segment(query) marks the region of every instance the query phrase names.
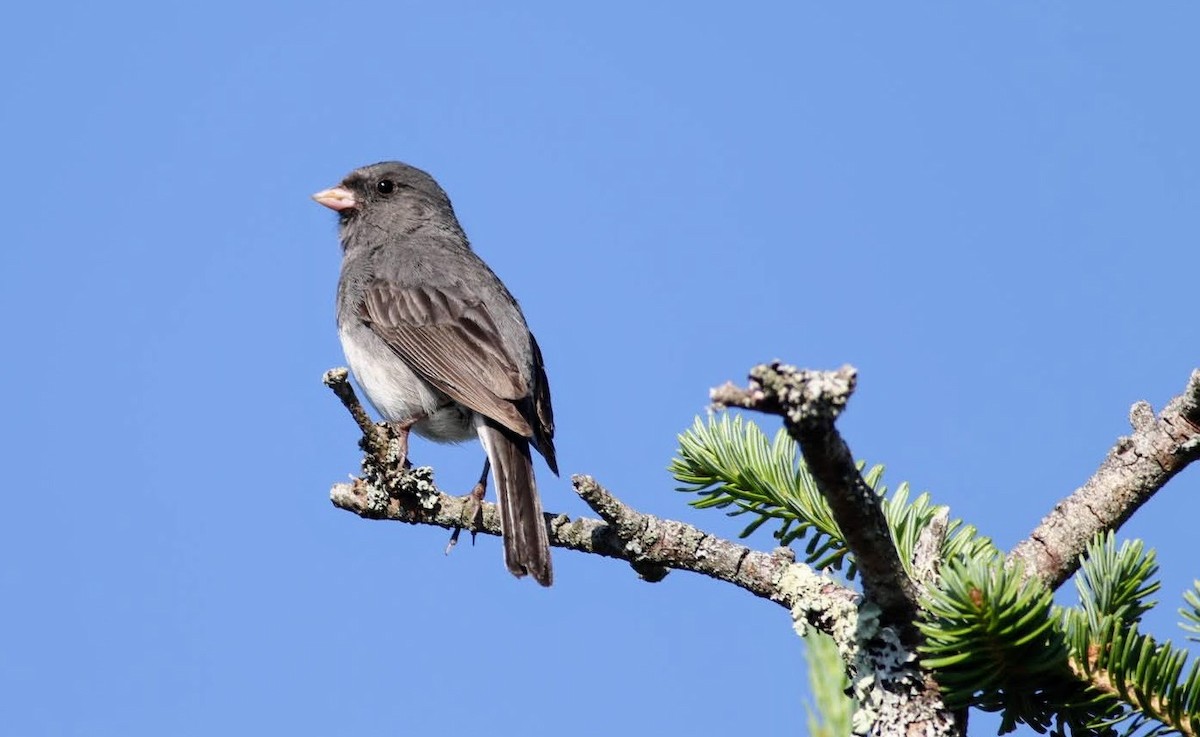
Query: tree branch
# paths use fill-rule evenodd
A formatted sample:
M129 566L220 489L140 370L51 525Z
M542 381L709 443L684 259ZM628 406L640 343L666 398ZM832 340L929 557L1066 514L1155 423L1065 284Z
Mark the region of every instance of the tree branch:
M943 705L936 684L916 666L916 653L896 635L901 629L882 625L876 603L870 602L860 611L863 601L856 592L796 561L791 550L783 547L767 554L709 534L691 525L638 512L615 497L590 476L572 476L573 487L586 504L600 516L601 520L546 514L550 545L627 561L644 580L656 583L672 569L691 571L732 584L789 609L797 632L803 636L809 627L832 636L850 671L859 708L855 715L856 734L907 736L916 732L936 737L962 734L963 726ZM371 519L384 519L456 529L465 528L496 536L502 534L497 506L484 502L477 507L469 498L447 495L434 487L430 468L398 469L395 432L387 425L371 423L349 384L344 368L326 372L325 381L346 407L363 432L363 478L333 486L330 497L335 506Z
M808 371L777 363L752 368L748 389L741 389L729 383L712 391L711 398L716 405L744 408L782 416L788 433L799 443L806 464L830 508L860 571L865 596L881 608L881 622L897 627L909 644L916 643L917 591L902 565L877 494L862 478L850 450L835 427L835 421L845 407L856 383L856 370L847 365L835 372Z
M385 430L374 423L361 405L348 379L349 372L344 366L326 371L322 379L323 383L332 390L346 408L363 434L362 442L363 450L373 455L381 455L385 453L388 439Z
M1093 476L1070 496L1058 503L1031 534L1010 551L1009 560L1023 562L1026 575L1039 578L1052 589L1056 589L1078 569L1080 556L1097 533L1119 528L1134 512L1186 466L1200 457L1200 368L1193 371L1183 393L1171 400L1156 419L1149 403L1139 402L1130 409L1130 421L1134 431L1132 435L1119 438Z
M767 554L710 534L691 525L638 512L615 497L590 476L572 476L574 490L602 519L581 518L573 520L566 515L545 514L551 546L628 561L643 580L658 582L672 569L691 571L732 584L791 609L800 597L782 581L792 568L803 568L819 582L814 585L829 602L813 605L818 609L858 602L858 593L795 563L791 551L782 548ZM362 478L332 486L331 500L335 506L370 519L383 519L455 529L464 528L492 536L501 536L500 516L496 505L483 501L480 515L473 520L474 507L469 498L449 495L435 488L431 468L386 469L391 464L392 430L388 425L361 421L367 416L348 381L344 368L327 371L324 381L342 401L365 435L359 444L365 452ZM827 632L818 613L812 623Z

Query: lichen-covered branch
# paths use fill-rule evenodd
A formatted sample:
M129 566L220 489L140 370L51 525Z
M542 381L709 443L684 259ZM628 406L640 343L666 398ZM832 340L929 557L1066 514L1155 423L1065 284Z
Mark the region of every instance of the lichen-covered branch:
M790 608L796 597L779 584L782 575L795 564L788 551L760 552L710 534L688 524L637 512L614 497L590 476L573 476L572 483L579 496L605 519L581 518L573 519L564 514L546 514L551 546L627 561L644 580L655 582L664 578L670 569L691 571L735 585L759 596ZM335 506L370 519L382 519L454 529L465 528L484 535L498 536L502 533L497 505L484 501L474 527L471 521L475 508L468 496L452 496L435 488L429 468L423 467L406 471L392 489L381 488L362 478L332 486L331 500ZM824 594L840 601L857 600L857 593L821 575Z
M623 560L631 564L642 578L652 582L661 580L670 569L690 571L733 584L763 598L793 609L799 597L807 599L814 612L832 606L834 602L858 602L857 593L794 562L792 551L761 552L705 532L693 526L636 511L616 498L590 476L575 475L571 480L577 493L602 519L546 514L551 546ZM359 421L366 416L343 369L326 373L325 381L346 406L364 434L363 476L351 482L335 484L330 493L334 505L369 519L383 519L455 529L466 528L482 534L499 536L502 530L496 505L486 502L476 506L468 496L453 496L436 489L430 468L398 469L391 456L392 432L388 425ZM797 593L794 568L805 570L805 594ZM812 624L827 632L820 613L812 615ZM813 603L824 596L832 602L824 605ZM790 584L780 583L788 572Z
M346 368L340 367L326 371L322 379L323 383L332 390L346 408L363 434L362 441L363 450L374 457L386 453L388 438L384 429L373 422L362 406L348 380L349 372Z
M862 477L849 448L835 427L835 420L844 409L856 383L856 371L848 365L834 372L807 371L778 363L759 365L751 370L749 387L743 390L729 383L710 392L712 400L716 405L744 408L782 416L788 433L799 443L806 464L834 516L858 567L866 597L880 606L882 622L897 627L911 645L916 639L917 590L902 564L877 495Z
M601 519L578 518L546 514L550 545L627 561L645 581L659 581L672 569L690 571L735 585L787 608L800 635L810 627L832 636L848 666L859 708L855 715L856 733L886 737L920 734L938 737L963 734L963 725L944 707L935 683L917 667L915 654L898 634L898 629L882 623L876 603L864 604L858 593L796 561L790 549L761 552L705 532L689 524L641 513L623 503L590 476L576 475L571 482L581 498ZM333 486L330 494L334 505L363 517L435 526L453 530L465 528L495 537L502 534L497 506L447 494L435 488L430 468L402 469L397 464L395 433L385 424L371 424L341 369L326 373L325 381L348 409L363 432L363 477Z
M1011 550L1009 560L1023 562L1027 575L1037 577L1052 589L1057 588L1078 569L1080 556L1097 533L1119 528L1134 512L1186 466L1200 457L1200 368L1192 372L1185 390L1170 402L1156 418L1148 403L1140 402L1131 407L1130 419L1134 434L1119 438L1093 476L1070 496L1060 501L1031 534Z

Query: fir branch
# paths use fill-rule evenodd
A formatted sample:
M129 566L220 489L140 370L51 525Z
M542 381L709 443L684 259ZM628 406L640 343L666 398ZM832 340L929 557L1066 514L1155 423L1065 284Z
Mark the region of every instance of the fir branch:
M1153 722L1149 735L1173 731L1192 737L1200 733L1200 659L1194 659L1189 668L1187 652L1167 642L1161 643L1136 629L1142 614L1154 605L1146 599L1160 587L1151 578L1157 570L1154 551L1145 549L1140 541L1124 543L1118 550L1112 532L1097 537L1089 545L1076 583L1082 605L1064 613L1065 632L1071 651L1070 670L1115 707L1106 717L1092 721L1091 728L1125 726L1125 734L1132 734Z
M1125 734L1132 734L1152 720L1160 724L1151 734L1175 731L1188 737L1200 736L1200 661L1193 660L1187 678L1180 680L1189 655L1169 643L1159 644L1151 637L1124 626L1116 617L1107 620L1102 629L1094 631L1086 649L1074 653L1068 662L1074 674L1099 692L1124 704L1125 709L1119 716L1094 722L1092 726L1098 728L1128 724Z
M1076 582L1081 604L1071 609L1053 608L1050 590L1015 566L1004 566L999 556L967 562L952 561L945 566L940 585L923 599L925 615L920 627L926 642L920 647L923 665L936 671L948 706L971 706L1002 712L1002 733L1023 722L1042 732L1057 724L1056 732L1114 733L1119 726L1125 735L1148 737L1174 731L1194 737L1200 726L1200 661L1188 662L1188 652L1137 631L1141 616L1155 604L1148 599L1157 589L1155 555L1139 542L1125 543L1118 549L1111 532L1092 541Z
M1052 593L1035 581L1024 581L1020 570L1002 566L997 555L993 560L951 561L943 569L940 587L931 590L923 602L924 615L919 627L926 640L920 648L923 666L935 670L948 706L955 708L971 706L1002 713L1001 733L1011 731L1020 722L1044 732L1055 720L1064 699L1046 697L1061 686L1066 671L1067 647L1052 610Z

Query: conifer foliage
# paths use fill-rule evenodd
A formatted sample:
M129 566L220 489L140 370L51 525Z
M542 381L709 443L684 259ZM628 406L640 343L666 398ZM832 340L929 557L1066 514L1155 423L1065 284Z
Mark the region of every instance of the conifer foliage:
M1091 542L1075 580L1079 603L1070 607L1054 606L1052 592L1036 579L1027 576L972 525L952 519L941 544L939 577L924 589L919 620L921 664L935 672L947 705L956 708L972 707L1001 713L1002 734L1022 724L1051 734L1128 735L1200 734L1200 660L1188 651L1139 631L1143 615L1157 603L1148 598L1159 590L1154 552L1138 541L1118 542L1110 531ZM835 520L799 455L795 441L782 429L770 441L756 425L730 412L698 420L679 437L679 451L669 466L682 491L694 495L693 507L721 509L747 520L742 538L766 528L780 545L797 547L797 557L812 567L842 572L848 581L855 580L855 563ZM890 493L882 482L884 467L860 465L865 482L879 495L896 547L909 573L921 533L941 510L926 492L913 497L906 482ZM1179 610L1190 641L1200 641L1200 584L1198 580ZM820 712L845 713L839 690L813 689Z

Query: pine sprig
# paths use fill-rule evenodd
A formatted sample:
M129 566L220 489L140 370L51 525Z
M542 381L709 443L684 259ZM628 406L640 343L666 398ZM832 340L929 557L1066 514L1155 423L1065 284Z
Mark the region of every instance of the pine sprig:
M1002 734L1024 723L1040 732L1152 736L1169 734L1200 735L1200 661L1190 662L1187 652L1137 631L1141 616L1155 603L1148 599L1157 589L1155 555L1136 540L1117 547L1111 532L1090 544L1076 581L1080 605L1067 609L1051 606L1051 593L1035 579L1023 582L1020 568L1006 568L1001 560L950 561L942 570L941 584L922 601L924 618L918 625L926 639L921 649L923 665L936 670L948 706L969 706L1002 713Z
M1180 625L1184 630L1200 635L1200 580L1194 580L1193 589L1184 593L1184 598L1188 608L1179 608L1179 612L1185 621ZM1195 642L1200 642L1200 637L1190 635L1189 640Z
M743 421L742 417L725 414L718 419L709 418L707 423L697 418L691 428L679 436L679 450L668 469L681 484L679 491L698 494L699 498L691 502L693 507L729 509L732 516L748 514L753 518L739 535L744 539L772 520L780 524L772 533L780 545L789 545L810 536L805 551L805 561L814 567L841 570L848 552L842 541L842 534L810 474L797 461L797 445L782 429L771 442L755 424ZM853 578L854 570L852 565L847 575Z
M730 516L746 515L753 517L739 536L747 537L769 522L779 525L771 532L781 546L807 539L803 561L817 568L840 570L847 564L846 577L853 579L857 571L833 515L799 455L796 443L782 428L771 441L754 423L744 421L742 417L726 413L706 421L697 418L691 428L679 436L679 450L668 469L682 485L677 490L698 495L691 503L693 507L731 509ZM861 460L858 467L867 485L879 495L903 564L910 566L919 535L940 509L926 492L909 501L910 487L904 482L889 496L882 480L884 469L880 464L869 468ZM972 558L993 553L996 548L973 527L956 520L950 522L942 551L944 558Z
M1071 670L1115 706L1107 719L1094 721L1093 727L1121 727L1123 735L1139 734L1144 737L1176 732L1186 735L1200 735L1200 660L1193 658L1189 666L1189 652L1168 642L1160 643L1137 629L1142 614L1155 604L1146 599L1160 588L1158 582L1150 579L1157 571L1154 552L1145 550L1141 541L1126 542L1118 549L1112 531L1093 540L1084 556L1077 583L1081 606L1064 612L1065 634L1071 650Z
M838 737L852 733L852 716L856 701L846 694L850 686L841 656L832 638L826 635L811 630L804 638L808 667L809 690L813 700L813 704L805 703L809 737Z
M1020 568L1007 568L995 560L952 561L942 569L941 586L930 592L921 605L926 615L918 625L926 640L920 649L924 665L935 670L948 707L976 706L987 711L1001 711L1001 733L1012 731L1018 723L1025 723L1043 733L1057 720L1065 694L1057 694L1064 682L1073 683L1067 665L1068 649L1053 613L1053 594L1038 582L1023 582Z
M902 561L910 575L916 545L921 534L942 507L932 503L932 496L924 491L910 502L908 498L910 488L908 482L902 482L894 492L883 499L883 510L888 521ZM955 519L948 523L946 536L941 548L942 560L961 560L965 561L993 559L999 552L990 539L980 534L976 527ZM881 493L886 493L886 487L881 487Z
M1110 532L1108 537L1092 542L1085 557L1086 564L1082 566L1076 578L1076 585L1081 604L1090 622L1098 626L1103 619L1112 617L1125 626L1136 626L1144 613L1156 605L1156 601L1147 601L1147 597L1160 590L1160 583L1151 579L1158 572L1155 551L1145 551L1143 541L1130 541L1123 544L1120 549L1116 548L1113 536Z

